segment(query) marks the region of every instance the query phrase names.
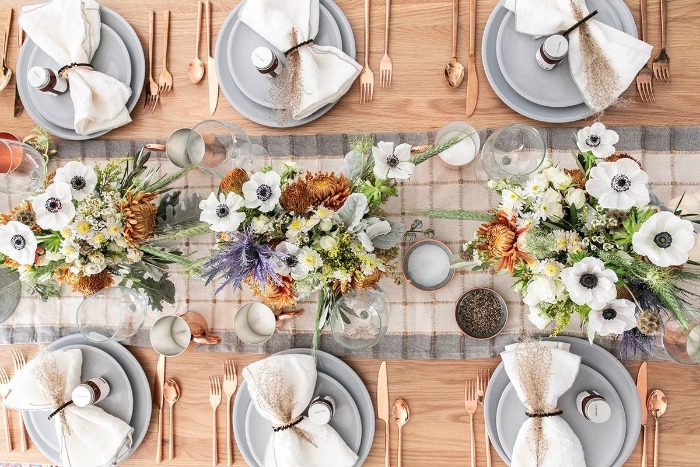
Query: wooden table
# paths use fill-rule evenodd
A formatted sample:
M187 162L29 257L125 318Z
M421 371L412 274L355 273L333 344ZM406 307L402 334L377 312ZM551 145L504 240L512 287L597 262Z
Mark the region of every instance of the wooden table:
M469 465L469 424L463 401L465 379L474 378L478 368L496 368L499 359L462 361L448 360L388 360L390 401L400 397L407 400L411 409L411 419L404 429L404 466L444 466ZM167 461L167 444L164 449L166 459L162 465L211 466L211 408L209 404L209 375L223 375L223 360L231 358L235 361L240 383L242 368L263 356L201 352L193 351L167 361L166 375L175 379L181 387L182 397L174 407L176 460ZM662 388L667 395L670 407L660 422L660 467L698 466L696 447L700 442L700 406L697 402L700 391L700 367L690 367L667 363L649 363L649 389ZM0 461L35 463L47 462L30 441L30 451L23 453L17 450L19 440L15 413L11 413L11 428L15 450L10 455L2 451L3 439L0 434ZM157 414L154 410L148 433L141 446L124 466L154 466ZM347 363L359 374L375 402L377 372L381 361L369 359L348 359ZM382 422L377 420L374 442L366 466L382 466L384 461L384 434ZM144 368L150 379L154 373L157 357L152 349L130 348ZM476 414L477 465L485 466L482 411ZM226 463L225 436L225 407L223 403L218 410L219 442L219 457ZM7 369L12 367L9 349L0 347L0 365ZM398 430L392 422L392 462L396 465ZM640 466L641 441L626 465ZM26 356L34 356L38 346L21 346ZM504 466L496 452L492 450L493 466ZM246 465L242 457L236 450L233 465ZM628 363L627 367L635 377L639 363ZM649 456L652 452L653 438L650 427Z

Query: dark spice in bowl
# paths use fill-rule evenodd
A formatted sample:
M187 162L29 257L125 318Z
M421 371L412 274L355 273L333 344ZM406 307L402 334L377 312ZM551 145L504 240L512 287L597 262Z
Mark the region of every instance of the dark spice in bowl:
M482 339L491 338L498 334L505 325L507 314L505 303L501 297L495 291L485 288L478 288L467 291L459 300L456 306L456 319L459 326L465 334L471 337Z

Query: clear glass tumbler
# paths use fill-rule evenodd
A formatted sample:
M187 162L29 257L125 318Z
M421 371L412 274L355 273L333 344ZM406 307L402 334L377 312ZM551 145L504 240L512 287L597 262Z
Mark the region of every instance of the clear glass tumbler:
M694 312L690 312L687 316L688 317L687 324L683 325L673 318L669 318L664 324L662 339L663 348L670 357L678 363L695 365L700 364L700 315Z
M330 324L333 337L340 345L350 350L361 350L375 345L386 335L389 317L389 306L387 296L379 289L369 289L371 290L352 291L337 300L330 314Z
M481 153L481 168L485 173L484 177L490 179L505 179L509 178L524 181L540 167L546 155L546 147L544 139L535 128L522 124L514 124L501 129L493 133L484 143Z
M88 339L94 342L119 341L129 338L138 332L144 324L148 308L148 302L146 298L135 290L125 287L117 286L101 290L85 298L78 309L76 318L79 331Z
M43 186L46 174L46 166L44 157L34 148L21 142L7 139L0 139L0 192L8 194L17 194L26 195L34 193L41 189Z

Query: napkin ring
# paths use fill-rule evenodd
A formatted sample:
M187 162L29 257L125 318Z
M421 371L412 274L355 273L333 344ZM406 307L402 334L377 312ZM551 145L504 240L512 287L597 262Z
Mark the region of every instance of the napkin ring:
M285 57L287 57L291 54L298 50L300 48L311 44L314 42L312 38L303 42L297 44L292 47L286 51L284 53Z
M556 408L554 411L550 412L537 413L525 412L526 415L531 418L541 418L557 416L563 414L563 410Z
M300 423L303 419L303 415L300 415L288 423L283 425L277 426L273 426L273 430L274 432L283 431L291 428L295 426Z
M59 407L55 410L48 416L48 420L51 420L53 417L61 412L73 403L72 399L71 401L66 402Z
M94 72L94 69L92 65L88 63L78 63L74 62L64 66L59 69L57 73L61 78L67 79L67 74L71 69L80 68L88 69Z

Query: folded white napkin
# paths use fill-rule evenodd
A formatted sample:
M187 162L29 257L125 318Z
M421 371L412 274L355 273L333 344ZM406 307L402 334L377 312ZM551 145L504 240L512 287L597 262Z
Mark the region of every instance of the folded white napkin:
M98 2L94 0L53 0L46 3L24 6L19 21L20 25L35 44L62 66L74 63L90 63L100 43L101 31L101 22ZM86 135L123 126L131 121L126 104L131 94L131 88L114 78L102 73L83 68L74 68L68 72L69 91L75 110L74 130L81 135Z
M616 29L598 21L593 17L568 35L569 43L568 58L573 79L582 93L586 104L596 111L603 110L614 102L627 88L650 57L652 46ZM516 14L516 31L533 36L547 36L565 31L589 13L584 0L505 0L505 7Z
M53 417L61 449L61 466L66 467L99 467L111 465L131 449L133 428L125 422L95 406L79 407L70 404L64 411L67 424L71 429L66 430L59 415ZM55 410L57 406L52 395L47 393L46 379L62 375L64 387L62 394L56 394L64 401L71 400L72 390L81 383L82 350L78 349L66 349L43 354L29 362L25 367L14 375L10 384L11 392L4 401L5 406L18 410Z
M258 412L271 422L273 427L283 426L295 420L304 412L314 395L317 375L315 359L311 356L295 354L272 356L249 365L242 372L247 383L251 398ZM295 427L274 432L267 446L264 463L265 467L328 467L350 467L356 464L358 457L330 425L315 425L304 417Z
M327 104L336 101L346 93L361 70L361 66L342 51L335 47L312 44L297 49L301 62L301 77L303 84L301 102L293 112L292 116L296 121L305 118ZM240 19L252 29L279 50L284 52L298 44L314 38L318 32L319 18L319 0L246 0L240 14ZM296 28L296 42L292 42L291 31Z
M506 372L520 400L530 413L551 413L556 411L559 397L571 387L578 373L580 364L580 356L570 353L568 347L555 342L527 342L508 346L501 355ZM578 438L561 416L549 416L547 417L529 417L519 431L513 451L511 467L585 467L584 453Z

